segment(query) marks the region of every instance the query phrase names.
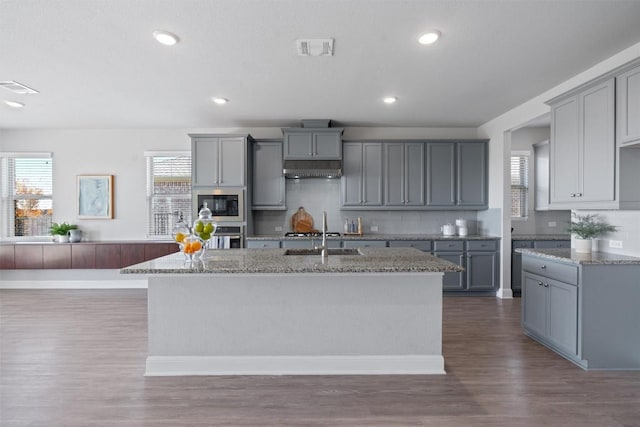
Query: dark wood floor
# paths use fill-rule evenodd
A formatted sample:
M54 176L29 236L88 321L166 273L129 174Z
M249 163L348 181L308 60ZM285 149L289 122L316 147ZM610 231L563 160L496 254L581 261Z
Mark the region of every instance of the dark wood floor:
M448 374L440 376L362 376L144 377L146 341L146 290L1 290L0 298L0 426L209 426L213 425L364 426L640 426L640 372L585 372L524 336L519 325L520 299L500 300L493 298L445 297L444 320L444 352Z

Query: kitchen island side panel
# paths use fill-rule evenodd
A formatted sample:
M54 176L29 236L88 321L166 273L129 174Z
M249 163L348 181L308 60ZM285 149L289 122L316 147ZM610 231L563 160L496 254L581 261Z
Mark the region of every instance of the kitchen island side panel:
M214 362L252 357L258 367L249 371L268 373L260 362L272 357L292 357L293 362L302 360L305 365L302 373L332 373L316 362L328 357L346 358L357 367L357 362L370 363L372 357L384 365L385 360L393 360L394 368L375 366L375 373L402 373L402 361L417 357L436 361L436 369L428 365L420 372L408 366L405 373L444 373L444 360L442 356L442 273L323 274L212 275L204 274L150 276L148 289L149 323L149 358L147 364L147 375L167 375L167 373L150 372L150 362L184 360L185 364L205 358ZM208 367L218 373L226 368Z
M582 358L588 361L588 369L611 369L640 370L640 311L638 307L640 300L640 265L618 265L582 265L581 301L582 323L581 327L582 337Z

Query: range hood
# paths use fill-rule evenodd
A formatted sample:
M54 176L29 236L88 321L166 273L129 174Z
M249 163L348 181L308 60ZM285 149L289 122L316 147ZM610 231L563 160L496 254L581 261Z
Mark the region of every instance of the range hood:
M337 178L342 176L342 160L284 160L283 167L283 175L287 178Z

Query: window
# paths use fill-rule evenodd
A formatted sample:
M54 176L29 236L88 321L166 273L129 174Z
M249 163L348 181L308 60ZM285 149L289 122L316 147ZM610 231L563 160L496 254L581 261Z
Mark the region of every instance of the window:
M528 161L529 157L528 154L511 155L511 218L526 218L528 214Z
M52 201L53 197L52 178L52 158L51 153L0 153L0 208L2 214L0 218L1 229L0 233L5 237L44 236L49 235L49 229L52 223Z
M191 187L191 152L146 152L147 162L147 190L148 212L148 236L166 236L170 235L175 224L182 214L188 224L192 224Z

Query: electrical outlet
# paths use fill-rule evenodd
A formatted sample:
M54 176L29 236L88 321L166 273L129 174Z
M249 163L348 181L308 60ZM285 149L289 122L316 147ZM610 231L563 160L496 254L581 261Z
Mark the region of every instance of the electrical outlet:
M549 227L556 227L557 225L556 221L549 221L548 224Z
M370 231L373 232L378 232L378 227L377 225L373 225L370 227Z
M623 248L623 242L618 240L610 240L609 242L609 246L612 248Z
M277 232L281 232L283 231L283 227L281 226L275 226L275 231Z

